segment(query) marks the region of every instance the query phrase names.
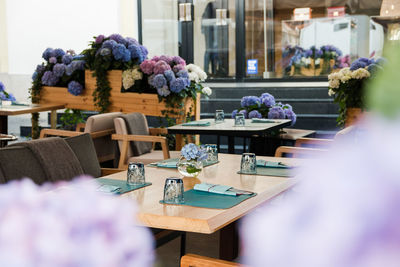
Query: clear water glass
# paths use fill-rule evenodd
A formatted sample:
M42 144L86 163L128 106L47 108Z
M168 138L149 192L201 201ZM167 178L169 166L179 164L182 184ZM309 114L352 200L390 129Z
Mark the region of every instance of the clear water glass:
M180 204L184 203L184 187L183 180L180 178L172 177L166 179L164 189L163 202L167 204Z
M222 110L216 110L215 115L215 123L223 123L224 121L224 111Z
M245 119L244 114L240 113L237 113L235 117L235 120L234 125L237 126L245 126Z
M216 144L207 144L204 146L208 155L208 158L206 160L207 163L213 163L218 161L218 149Z
M257 165L256 160L256 155L253 153L244 153L242 154L241 163L241 173L248 174L256 174L256 169Z
M144 164L140 162L131 162L128 164L127 179L127 184L132 185L140 185L145 183L145 173Z

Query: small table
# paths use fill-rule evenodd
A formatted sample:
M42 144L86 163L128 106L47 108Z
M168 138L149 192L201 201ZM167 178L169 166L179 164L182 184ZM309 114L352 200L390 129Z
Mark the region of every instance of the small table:
M246 138L256 136L264 136L268 133L272 131L278 130L291 124L291 120L277 120L273 123L252 123L251 120L246 120L245 126L234 126L234 119L227 119L222 123L215 124L214 119L202 119L201 122L207 121L210 122L210 126L185 126L181 124L176 125L168 128L168 133L173 134L194 134L216 135L218 138L218 151L219 149L219 144L220 136L228 136L228 154L234 154L234 137L241 137Z
M0 148L7 146L7 145L9 141L14 141L18 139L17 137L13 135L3 134L0 133Z
M56 127L56 121L57 117L56 110L65 108L65 104L32 104L30 105L16 105L4 106L0 106L0 133L7 134L8 132L8 116L12 116L17 115L33 113L47 111L51 111L51 127L54 128Z

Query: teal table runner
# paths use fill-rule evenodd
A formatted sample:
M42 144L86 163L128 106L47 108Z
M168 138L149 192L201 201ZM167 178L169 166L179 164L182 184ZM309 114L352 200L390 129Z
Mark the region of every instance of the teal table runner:
M292 177L294 176L293 171L293 169L289 168L284 168L266 167L257 167L256 170L256 174L251 174L243 173L239 171L238 174L255 175L268 176L287 177Z
M251 122L254 123L275 123L276 121L269 119L264 119L260 118L262 119L258 118L253 118Z
M97 178L95 180L103 185L111 186L115 186L120 188L120 190L113 192L116 194L121 194L125 193L151 185L151 183L147 183L140 185L130 185L126 183L128 182L121 180L110 179L104 178Z
M224 195L195 190L193 189L184 192L184 203L175 205L183 205L195 207L217 209L228 209L235 206L248 199L257 195L256 193L249 195L244 195L234 196ZM163 204L163 202L161 199L160 203Z
M149 167L155 167L166 168L170 168L177 169L177 166L176 166L179 160L180 159L174 158L170 159L169 159L153 163L148 164ZM214 161L216 162L203 162L203 167L205 167L213 165L219 163L219 161Z
M29 106L29 104L22 103L16 102L12 102L12 106Z
M260 159L262 160L257 160L257 167L274 168L278 168L289 169L293 168L293 167L283 164L285 163L271 161L267 161Z
M207 121L193 121L185 123L181 124L184 126L210 126L211 124L211 122Z

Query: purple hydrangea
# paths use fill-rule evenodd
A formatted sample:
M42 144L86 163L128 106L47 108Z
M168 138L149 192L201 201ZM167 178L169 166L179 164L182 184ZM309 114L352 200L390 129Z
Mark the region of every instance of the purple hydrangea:
M125 46L125 45L119 43L115 45L112 51L112 52L114 56L115 60L120 60L124 62L126 62L130 61L131 57L131 53L130 52Z
M281 108L286 109L293 110L292 106L289 104L285 104L281 106L283 107Z
M263 93L260 98L260 100L265 106L270 107L274 106L276 102L275 101L275 97L268 93Z
M271 108L270 109L268 113L268 118L271 119L284 119L285 117L285 113L281 106L275 106Z
M171 93L167 85L166 85L161 88L157 88L157 92L160 96L165 97L169 95Z
M106 40L108 41L104 41L102 45L102 48L107 48L111 50L113 50L113 49L117 44L117 42L113 40Z
M43 65L37 65L36 70L37 73L41 73L45 70L45 66Z
M175 79L175 75L173 71L172 70L168 70L164 72L164 75L168 82L170 82Z
M120 44L124 44L122 45L126 46L127 42L125 38L119 34L113 34L109 36L110 41L111 40L115 40L114 41Z
M77 71L78 70L84 70L84 67L85 61L81 60L75 60L70 63L70 64L66 66L66 70L65 74L69 76L73 74L73 72Z
M170 82L170 89L172 92L179 93L185 88L187 83L184 78L176 78L176 79Z
M294 113L292 109L284 109L284 113L286 118L291 120L292 121L291 123L292 127L296 122L297 117L295 113Z
M232 111L231 118L234 119L235 118L237 113L238 113L238 110L236 109Z
M53 73L58 77L62 77L64 75L66 68L67 67L63 64L57 63L59 64L56 64L53 68Z
M0 92L1 92L5 91L5 87L3 83L0 81Z
M173 71L176 73L185 69L185 66L181 64L178 64L173 67Z
M49 63L54 64L58 63L57 62L57 58L55 57L50 57L49 59Z
M260 104L260 98L256 96L246 96L244 97L243 97L241 101L241 105L243 108L246 107L257 105L259 108Z
M181 155L187 160L192 160L203 161L203 160L207 159L208 155L205 150L205 149L200 148L196 145L192 143L190 143L186 145L181 149Z
M250 112L249 115L249 119L256 118L262 118L262 116L260 112L256 110L254 110Z
M58 83L59 79L52 71L45 71L43 75L41 80L42 82L42 84L49 86L54 86Z
M111 50L108 48L104 48L100 49L99 55L100 54L102 56L107 56L111 54Z
M142 72L148 75L151 75L149 74L153 73L154 65L155 67L156 62L152 60L147 60L143 61L140 65L140 69L142 70Z
M95 40L95 43L99 44L102 43L105 37L104 35L98 35Z
M248 118L248 112L246 110L242 110L237 113L243 114L245 118Z
M171 64L173 59L171 56L165 55L161 55L159 58L159 60L165 61L167 64Z
M78 82L76 81L72 81L68 83L68 92L72 94L73 95L77 96L81 94L83 90L83 86Z
M179 65L186 66L186 63L184 59L178 56L173 56L172 59L173 63L176 63L174 64Z
M42 55L43 59L48 60L49 60L49 58L54 56L55 55L54 51L55 50L51 48L47 48L43 53Z
M143 60L147 58L148 54L149 53L147 48L145 46L141 45L140 44L140 49L142 53L143 57Z
M152 85L156 88L160 88L164 87L167 83L167 81L163 74L158 74L157 76L156 74L152 80Z
M65 54L62 58L62 63L64 63L66 65L70 64L72 62L73 58L73 56L69 54Z
M177 77L184 79L186 87L190 86L190 81L188 72L186 70L182 70L177 73Z
M54 55L56 58L64 56L65 54L64 50L60 48L58 48L54 50Z
M131 54L131 58L133 59L137 59L140 64L145 58L143 54L142 55L142 51L139 46L135 45L129 45L128 48Z
M353 71L358 69L367 67L368 66L373 63L374 63L374 61L370 59L361 57L363 58L356 59L351 65L349 69Z
M1 100L10 101L11 101L15 102L16 100L15 96L11 93L0 92L0 94Z
M154 74L162 74L166 71L171 69L170 65L165 62L160 60L161 61L156 62L153 69Z
M138 41L135 39L130 37L126 37L125 39L127 43L128 47L130 45L134 45L138 46L140 45Z
M37 79L38 75L39 74L35 71L32 75L31 78L33 78L31 79L35 81Z

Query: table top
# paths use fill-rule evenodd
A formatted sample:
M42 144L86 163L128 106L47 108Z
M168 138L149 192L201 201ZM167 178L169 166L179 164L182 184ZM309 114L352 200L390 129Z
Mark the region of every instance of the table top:
M280 129L291 124L291 120L281 119L283 120L274 120L274 123L252 123L250 118L245 120L245 126L234 126L234 119L225 119L225 121L221 123L216 124L214 119L203 119L199 121L205 121L210 122L210 126L185 126L180 124L173 126L167 128L169 133L176 134L215 134L228 135L245 136L266 133L266 132Z
M172 169L149 167L145 167L146 178L146 182L152 182L151 186L145 187L122 195L121 197L125 197L133 200L138 203L139 209L138 217L141 222L148 227L209 234L214 232L220 229L243 216L261 204L271 199L291 187L297 182L297 178L287 178L267 176L249 175L243 175L237 174L240 165L241 155L219 154L220 163L205 167L197 178L184 178L184 182L185 190L192 189L195 184L203 182L233 186L234 188L257 192L256 196L246 200L239 204L229 209L211 209L194 207L179 205L168 205L159 203L163 196L163 191L165 179L169 177L182 177L176 169ZM280 161L290 165L299 165L304 159L260 157L256 158L274 161ZM106 176L106 178L115 179L126 180L126 171Z
M3 106L5 105L0 106L0 116L20 115L23 114L33 113L45 111L61 109L65 108L65 105L61 104L32 104L28 105L11 105Z

